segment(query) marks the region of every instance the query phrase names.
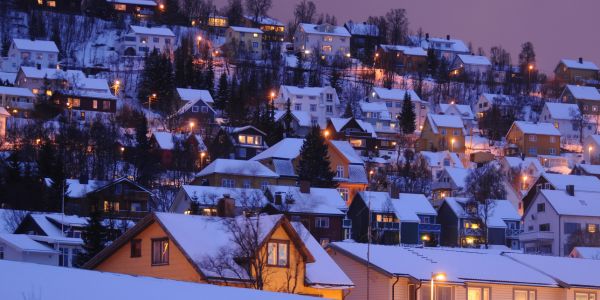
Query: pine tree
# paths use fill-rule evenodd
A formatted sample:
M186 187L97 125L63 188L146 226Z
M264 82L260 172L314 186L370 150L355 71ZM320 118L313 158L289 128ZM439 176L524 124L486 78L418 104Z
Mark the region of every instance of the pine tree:
M142 72L140 82L138 86L138 98L141 103L148 102L152 98L152 107L166 114L172 113L176 107L175 97L174 92L176 87L172 63L168 55L159 53L156 48L145 57L145 66ZM156 93L156 97L152 96Z
M108 232L107 228L103 225L101 216L99 208L94 208L91 213L87 224L82 233L83 245L83 249L84 251L79 254L78 259L77 258L79 267L84 264L97 254L104 249L106 241L108 236Z
M309 181L312 187L330 188L334 188L338 185L333 179L337 174L330 169L330 162L328 152L328 147L325 139L321 133L320 127L318 125L312 127L310 132L307 135L300 151L300 158L297 169L299 180L304 181Z
M68 196L68 184L66 181L67 177L62 153L64 149L58 152L50 142L45 142L42 146L37 161L39 169L38 171L41 178L47 178L50 180L50 184L43 197L40 209L44 211L60 211L62 204L63 196L66 200Z
M346 104L345 110L343 116L342 114L342 118L349 118L354 117L354 112L351 103L348 101Z
M291 100L288 98L286 102L286 111L284 117L283 115L284 129L284 133L285 137L291 137L294 135L294 131L292 127L293 115L292 116L291 105Z
M154 175L155 167L155 157L152 155L151 150L150 142L147 136L148 130L147 121L145 117L141 117L136 127L135 137L136 143L134 162L136 169L136 182L137 182L144 186L150 186Z
M205 89L209 91L212 96L214 93L214 88L215 84L214 83L215 79L215 75L212 56L209 56L207 63L207 69L205 73L204 79Z
M298 86L303 86L305 85L304 78L304 68L303 70L304 61L303 54L299 51L296 55L297 60L297 64L293 72L293 85Z
M405 134L411 134L415 131L416 127L415 122L416 114L415 116L414 108L409 92L405 91L402 109L400 117L400 126Z
M0 55L3 57L7 57L11 44L11 40L9 35L7 31L5 32L3 32L2 36L1 53Z
M214 105L215 105L215 108L219 110L223 110L227 105L227 103L229 99L229 84L226 73L224 72L220 75L219 81L218 88Z
M53 23L52 31L52 35L51 40L54 41L59 51L58 58L59 61L63 59L64 53L64 51L62 45L61 34L59 25L58 21Z

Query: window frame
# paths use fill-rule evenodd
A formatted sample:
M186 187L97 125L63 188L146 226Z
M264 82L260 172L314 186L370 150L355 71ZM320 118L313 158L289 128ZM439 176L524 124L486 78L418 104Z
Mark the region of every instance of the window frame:
M468 300L469 298L469 289L479 289L481 292L481 298L476 300L485 300L484 295L484 290L487 290L488 292L488 296L487 300L490 300L491 298L491 287L475 285L476 286L467 286L467 288L466 294Z
M580 291L574 291L573 295L573 299L577 299L577 295L580 294L586 295L588 300L594 300L598 300L598 296L596 292ZM594 298L592 299L590 297L592 294Z
M290 264L290 241L288 240L272 239L267 242L267 266L273 267L284 268L288 268ZM287 249L286 254L286 265L280 265L279 262L279 245L282 245L285 244ZM275 253L276 257L275 258L276 264L272 264L270 263L269 254L269 245L273 243L277 245Z
M152 238L151 241L151 266L160 266L169 265L170 259L170 247L169 238L167 237L164 237L160 238ZM165 240L167 244L166 258L166 262L156 262L154 261L155 255L155 247L154 247L156 242L160 242L160 243L164 242Z
M330 228L330 218L325 216L319 216L315 218L315 227L317 228L326 229ZM325 221L327 222L322 222Z
M138 258L142 257L142 239L132 239L130 242L130 258ZM139 249L136 249L135 245L139 245ZM139 250L139 254L138 252Z
M527 299L530 300L537 300L537 291L536 289L518 288L514 288L513 291L513 300L516 299L516 292L520 291L525 292L527 292ZM529 296L531 296L531 292L535 293L534 294L534 298L533 299Z

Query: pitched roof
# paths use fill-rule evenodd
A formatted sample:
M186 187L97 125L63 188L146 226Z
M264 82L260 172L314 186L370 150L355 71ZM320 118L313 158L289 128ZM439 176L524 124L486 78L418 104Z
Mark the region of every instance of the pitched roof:
M520 221L521 218L516 209L508 200L489 200L491 204L489 206L487 220L487 226L491 228L507 228L505 221ZM454 197L446 197L444 201L452 210L458 218L467 218L471 217L465 210L465 206L469 200L468 198ZM485 208L483 205L479 205L479 212L477 216L481 218L481 221L486 222L485 217Z
M184 141L190 135L182 133L176 133L160 131L152 132L152 134L161 150L173 150L175 146L175 140ZM205 149L206 147L200 135L194 135L194 137L199 144L199 149Z
M565 103L561 103L545 102L545 106L549 113L551 118L557 120L571 120L580 113L578 104Z
M491 63L487 57L483 56L474 55L458 54L457 56L464 64L473 65L482 65L491 66Z
M152 35L162 36L175 37L174 33L169 28L163 27L149 27L130 25L130 27L133 32L137 34Z
M581 168L584 171L589 174L596 175L600 175L600 165L584 164L577 164L577 166Z
M24 97L35 97L35 96L30 89L17 87L12 87L0 86L0 94L4 95L8 95Z
M251 33L255 33L262 34L263 32L263 31L257 28L247 27L234 26L230 26L230 28L234 31L238 32Z
M457 154L446 150L444 151L433 152L429 151L421 151L418 153L426 158L430 166L443 166L444 158L449 158L453 162L455 166L459 167L463 166Z
M324 93L325 87L302 87L283 85L279 88L288 91L286 92L293 95L314 96L320 96L322 92L323 93Z
M524 134L530 134L547 135L560 136L561 134L559 130L555 128L553 124L549 123L536 123L524 121L514 121L513 126L517 126Z
M287 159L289 160L294 159L299 156L301 148L304 142L304 139L296 138L286 138L253 157L249 160L260 160L268 158L272 158Z
M474 115L469 105L459 104L439 104L441 112L442 112L447 115L452 114L451 110L455 110L461 115L458 115L462 118L470 119L474 119Z
M556 189L565 191L567 185L574 185L575 191L592 192L600 192L600 179L594 176L570 175L547 173L540 175L545 178Z
M186 101L192 101L201 100L206 103L214 103L214 101L209 91L207 90L194 89L182 88L176 88L177 92L181 100Z
M20 69L27 78L31 78L42 79L45 77L49 79L49 80L64 79L68 80L70 82L76 82L81 78L85 78L85 74L81 71L77 70L69 70L65 71L54 68L43 68L39 69L35 67L20 66Z
M13 39L16 48L23 51L38 51L55 53L59 53L59 50L54 41L42 40L20 39Z
M410 36L409 38L415 43L428 50L432 46L438 46L434 44L439 44L440 47L435 48L447 51L466 53L470 53L469 49L463 41L458 39L451 39L444 38L430 37L427 40L425 36L418 37L420 36ZM444 46L446 43L450 44L449 47Z
M510 101L510 96L506 95L498 94L482 93L484 94L480 95L491 103L500 102L507 102L509 99ZM501 104L503 103L499 103L497 104Z
M578 247L574 247L573 251L576 251L580 256L580 258L589 259L600 259L600 247L590 247L576 246Z
M270 17L268 16L259 16L257 19L257 23L263 25L267 25L284 26L284 24L278 20ZM244 17L249 20L253 21L254 20L254 16L246 15Z
M277 194L281 195L282 200L282 204L280 205L272 203L271 205L279 209L293 213L304 213L342 216L346 214L341 210L347 207L338 190L334 188L319 188L311 187L308 193L303 193L300 191L300 187L290 186L271 185L267 187L269 192L274 198ZM291 203L285 202L288 197L293 200Z
M396 89L391 89L379 87L373 87L373 90L379 98L389 100L404 100L405 94L407 91L410 95L411 101L422 101L420 97L418 96L414 90Z
M216 205L218 200L224 197L224 195L229 195L229 197L235 201L235 206L240 207L252 205L260 203L261 206L267 203L267 200L262 190L258 189L231 188L215 186L191 185L182 185L181 190L192 200L196 201L200 204L210 206Z
M471 169L468 169L460 167L454 167L446 166L445 165L444 170L449 176L456 185L460 188L464 188L465 186L465 181L467 177L471 172Z
M369 123L355 118L328 118L328 121L330 121L334 128L337 132L341 132L346 125L352 120L355 120L356 122L363 131L372 135L372 137L376 137L377 135L374 128L373 128L372 124Z
M589 86L567 85L566 88L573 96L575 99L594 100L600 101L600 92L594 87Z
M296 119L299 125L304 127L308 127L312 126L310 113L307 111L296 110L292 110L291 113L294 119ZM275 113L274 117L276 121L280 121L285 115L286 114L286 110L276 110Z
M336 149L348 160L350 164L358 164L363 165L364 163L362 159L360 157L356 152L352 146L348 141L330 140L331 145Z
M577 69L592 70L596 70L596 71L600 70L596 64L590 61L586 61L584 59L581 64L579 60L565 59L561 59L561 63L562 63L569 68Z
M574 196L570 196L563 190L553 190L541 189L540 192L556 211L560 215L594 217L600 217L600 193L594 192L584 192L576 191Z
M351 35L345 27L341 26L336 26L328 24L320 24L320 25L304 23L300 23L299 25L305 33L313 34L328 35L332 35L346 37L350 37ZM322 30L325 28L330 30Z
M391 200L395 210L396 215L401 222L420 222L420 219L418 215L430 215L435 216L438 214L424 194L420 194L400 193L398 199L393 199Z
M375 37L379 36L379 29L376 25L372 24L369 24L365 22L357 22L349 21L345 23L345 26L352 35L374 36Z
M461 117L454 115L448 115L432 114L427 114L427 119L433 132L437 134L438 132L438 127L454 128L461 129L464 133L465 131Z
M47 253L51 253L58 254L57 251L45 245L31 239L28 235L22 234L18 234L0 233L0 240L15 247L24 252Z
M396 51L403 52L405 55L410 56L427 56L427 51L426 51L421 47L416 47L400 45L382 45L384 44L378 46L386 51Z
M260 177L278 178L280 176L269 169L258 161L252 161L218 158L200 171L196 176L205 176L213 174L225 174L249 176Z

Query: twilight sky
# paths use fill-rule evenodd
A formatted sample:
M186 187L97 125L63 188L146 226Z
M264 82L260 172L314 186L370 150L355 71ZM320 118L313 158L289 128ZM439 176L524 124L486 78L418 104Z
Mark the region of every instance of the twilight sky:
M363 21L370 15L382 15L391 8L403 8L407 10L411 30L416 31L419 27L435 36L444 36L449 33L452 37L463 39L467 44L470 40L476 50L481 45L489 55L490 46L501 45L511 53L513 64L517 61L521 43L530 40L534 45L539 67L545 72L551 72L560 58L576 58L581 57L587 60L591 60L600 66L600 1L594 0L413 0L312 0L316 3L318 12L324 12L336 15L340 25L350 19L354 21ZM272 16L286 22L292 18L293 8L297 0L273 0L273 6L270 12ZM215 0L218 7L222 6L227 0Z

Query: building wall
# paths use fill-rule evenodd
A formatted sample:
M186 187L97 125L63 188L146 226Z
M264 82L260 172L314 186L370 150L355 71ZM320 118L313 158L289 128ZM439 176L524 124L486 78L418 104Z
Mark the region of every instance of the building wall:
M401 113L402 108L403 100L389 99L381 98L376 93L374 97L374 92L372 91L369 95L369 102L375 102L377 103L382 102L386 103L387 108L390 113L392 120L395 120ZM415 115L415 125L417 131L421 131L423 128L427 118L427 114L429 113L429 109L426 102L412 99Z
M249 188L261 189L263 182L265 182L269 185L273 185L280 184L277 178L267 178L255 176L249 176L230 174L218 174L217 173L204 176L198 177L194 180L194 184L201 184L204 179L208 180L208 186L223 186L223 179L234 179L234 188L244 188L244 183L246 182L250 184Z
M465 137L462 129L441 127L438 127L438 133L433 132L428 122L425 122L424 128L421 132L419 143L419 151L428 151L432 150L441 151L447 150L451 152L464 153L465 149ZM442 135L442 130L446 130L446 135ZM458 135L454 135L456 129L458 131ZM451 143L453 139L455 143Z
M561 62L555 69L555 76L560 79L568 83L576 83L581 80L598 79L598 72L599 71L568 68Z
M558 136L543 135L537 134L525 134L514 124L507 135L507 140L511 143L517 145L522 154L529 157L535 157L540 154L545 155L560 155L560 137ZM528 151L532 148L537 150L535 153ZM535 136L535 141L530 140L530 136ZM551 152L553 148L554 153Z
M336 55L345 55L350 52L350 37L339 36L326 34L318 34L306 33L301 27L297 31L294 41L294 47L296 51L300 51L306 54L305 50L309 51L308 55L312 55L315 49L319 49L322 55L326 56L328 60L332 59ZM325 52L322 48L331 46L331 52ZM325 36L332 37L332 41L325 41Z
M172 36L151 35L139 34L130 31L128 34L121 38L120 44L121 55L123 55L128 48L134 48L136 56L143 56L146 52L150 52L155 48L162 52L167 49L174 50L175 46L176 37ZM133 39L128 41L127 38ZM156 42L155 39L159 39ZM146 42L142 42L144 39Z
M8 55L9 59L9 63L4 65L5 69L4 71L11 72L17 72L20 66L35 66L39 65L43 68L55 68L57 63L58 57L58 53L49 52L41 51L27 51L16 49L14 43L13 43L9 49ZM28 58L24 58L23 56L28 56Z
M288 93L285 88L281 89L278 96L274 99L274 103L277 109L282 110L286 110L287 106L287 100L290 98L291 110L296 110L296 104L300 105L300 111L308 112L312 120L316 120L321 128L325 128L328 117L337 117L342 113L342 109L340 106L340 100L334 88L330 87L323 87L322 92L317 96L294 94ZM316 111L311 111L311 105L316 105ZM327 106L331 106L332 112L330 113L327 112ZM332 100L328 101L326 95L331 94Z
M0 246L3 246L4 250L4 258L5 260L26 262L58 266L58 255L51 253L27 253L15 248L12 246L1 241L0 242Z
M240 51L241 50L245 51L250 54L255 58L260 58L263 52L262 42L263 38L263 33L255 33L234 31L231 28L227 30L226 38L228 43L234 43L236 47L240 47Z

